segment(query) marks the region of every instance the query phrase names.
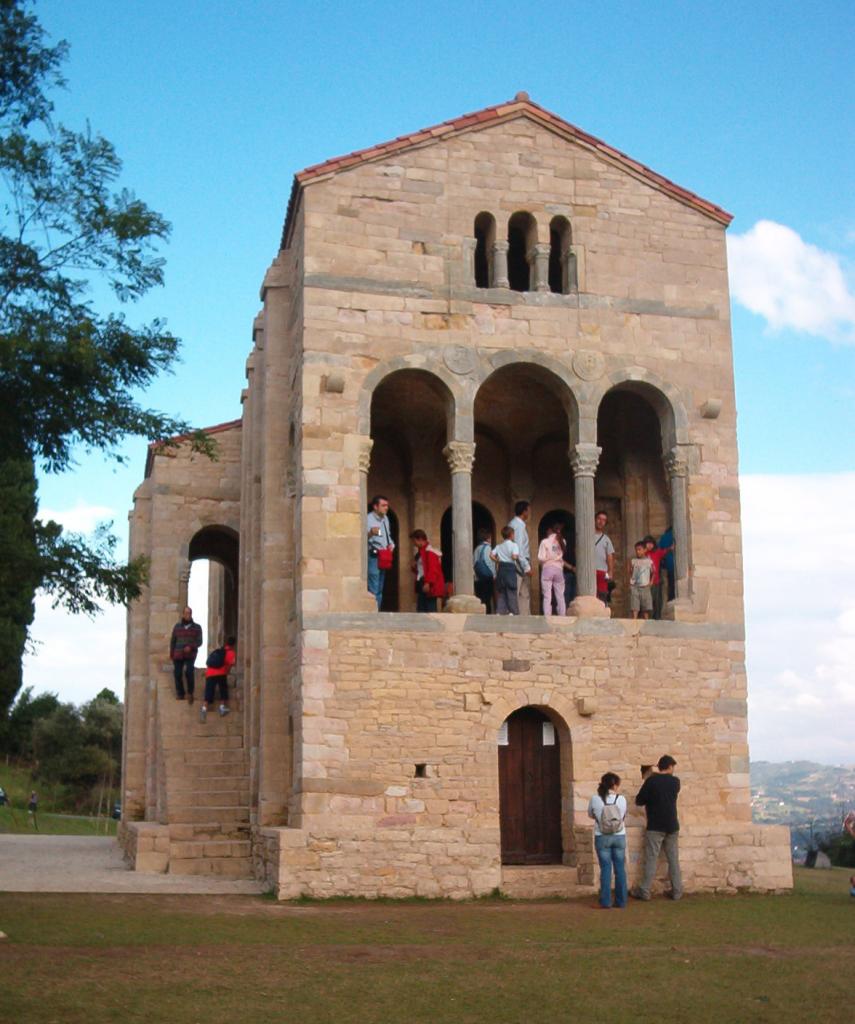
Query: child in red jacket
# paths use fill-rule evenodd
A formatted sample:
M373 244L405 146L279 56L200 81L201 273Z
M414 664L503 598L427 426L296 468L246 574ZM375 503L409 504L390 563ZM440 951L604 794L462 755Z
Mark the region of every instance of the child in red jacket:
M426 533L422 530L416 529L409 535L417 548L412 570L416 575L417 612L436 612L438 599L446 597L446 586L442 569L441 554L431 547Z
M223 650L222 664L211 664L212 660L220 661L214 657L219 652L214 652L209 656L206 677L204 700L200 709L200 720L203 724L207 718L208 704L213 703L215 698L215 689L219 689L220 697L219 714L221 718L229 714L228 702L229 698L228 683L228 675L236 660L236 639L233 635L226 639Z

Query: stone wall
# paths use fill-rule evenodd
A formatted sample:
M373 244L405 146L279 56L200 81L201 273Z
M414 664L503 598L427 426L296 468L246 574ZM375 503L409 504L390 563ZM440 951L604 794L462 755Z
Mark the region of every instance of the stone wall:
M561 744L565 864L579 870L579 883L593 883L587 801L605 770L618 771L630 796L638 786L639 766L669 752L677 759L682 786L680 817L686 834L685 879L687 891L784 887L782 864L789 864L789 842L783 832L751 826L743 643L739 629L712 625L564 619L517 619L453 616L329 616L316 616L303 634L303 761L299 827L280 832L280 893L473 896L501 886L497 736L502 721L517 708L533 704L552 718ZM424 777L416 777L416 765L424 765Z

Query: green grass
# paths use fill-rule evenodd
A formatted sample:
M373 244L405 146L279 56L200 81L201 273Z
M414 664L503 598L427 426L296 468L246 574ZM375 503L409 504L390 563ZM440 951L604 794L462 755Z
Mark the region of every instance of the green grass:
M57 835L116 835L116 822L82 815L58 813L68 808L68 797L63 787L50 785L40 780L33 780L29 770L20 766L0 764L0 783L12 804L0 808L0 833L12 833L23 834L36 832L27 811L30 792L35 789L39 797L38 830L40 834ZM113 804L106 800L103 807L107 812L111 811Z
M0 985L0 1019L35 1024L115 1021L223 1024L306 1020L314 1024L452 1024L588 1021L683 1024L820 1024L849 1018L855 969L855 902L848 894L848 871L797 872L797 890L788 896L688 897L679 903L659 899L621 911L597 912L588 901L525 903L501 900L453 904L341 902L280 904L258 897L5 894L0 902L0 928L10 937L0 945L0 977L38 982Z
M0 834L26 834L100 836L116 834L117 823L110 819L37 812L37 830L24 804L10 809L8 806L0 808Z

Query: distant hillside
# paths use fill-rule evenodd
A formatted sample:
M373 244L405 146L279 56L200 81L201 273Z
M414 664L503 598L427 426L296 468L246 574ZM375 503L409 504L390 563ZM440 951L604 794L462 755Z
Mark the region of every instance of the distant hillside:
M807 761L794 761L779 763L761 761L750 763L753 817L755 822L804 826L814 821L816 828L839 827L846 812L855 809L855 765L843 766L829 766Z

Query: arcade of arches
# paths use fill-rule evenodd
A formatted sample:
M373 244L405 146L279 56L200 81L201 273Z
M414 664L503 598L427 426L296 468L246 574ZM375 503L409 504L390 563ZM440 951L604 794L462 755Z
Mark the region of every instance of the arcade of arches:
M580 595L593 595L593 557L584 554L593 543L593 511L602 507L609 515L608 533L616 547L616 588L612 601L612 616L629 616L628 562L635 542L648 533L658 537L673 523L672 494L682 495L679 476L685 470L663 459L663 441L668 427L666 399L646 385L619 385L604 395L597 416L597 445L575 444L578 414L570 389L552 371L531 363L516 363L496 369L479 387L473 405L473 442L454 439L455 400L445 383L427 371L404 369L388 374L373 391L371 407L371 447L364 484L366 498L383 493L391 503L390 527L397 550L394 568L386 573L382 611L412 612L416 605L409 534L415 529L425 530L434 548L441 550L444 573L457 596L473 594L472 553L482 528L496 543L518 500L532 502L528 530L535 562L537 545L551 522L562 522L568 543L568 558L577 568ZM536 565L531 580L531 613L541 609L539 575ZM455 510L471 509L469 522L455 523ZM577 515L581 496L586 511L582 522Z

